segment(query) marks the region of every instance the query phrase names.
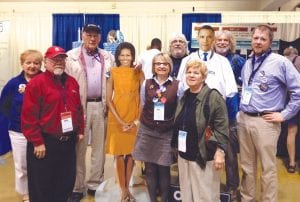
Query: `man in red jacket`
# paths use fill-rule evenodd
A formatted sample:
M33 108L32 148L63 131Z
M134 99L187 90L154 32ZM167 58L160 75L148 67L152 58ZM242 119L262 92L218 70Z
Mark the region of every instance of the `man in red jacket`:
M57 46L51 46L45 54L45 67L46 71L37 76L28 83L24 97L21 116L22 131L28 141L27 150L29 197L31 202L66 202L72 191L75 182L76 166L76 159L75 144L77 139L82 139L84 127L83 111L79 95L79 86L75 79L64 72L66 55L65 50Z

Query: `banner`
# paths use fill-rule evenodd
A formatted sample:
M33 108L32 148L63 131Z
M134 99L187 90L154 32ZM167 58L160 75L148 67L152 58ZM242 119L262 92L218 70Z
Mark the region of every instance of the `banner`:
M247 51L252 49L251 46L251 35L252 31L258 24L233 24L213 23L209 23L210 27L211 25L215 31L223 30L227 30L231 32L235 37L237 43L236 44L236 48L237 50L241 50L241 53L246 53ZM199 48L197 37L199 28L208 23L192 23L192 37L191 46L194 50L195 49ZM273 41L272 44L272 50L278 51L279 49L279 43L280 35L279 37L280 30L278 30L280 26L275 25L277 24L273 24L271 25L267 25L272 28L274 35Z

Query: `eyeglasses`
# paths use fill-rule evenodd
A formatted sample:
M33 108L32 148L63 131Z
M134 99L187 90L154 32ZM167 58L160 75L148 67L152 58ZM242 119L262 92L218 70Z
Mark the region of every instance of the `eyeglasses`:
M159 66L163 65L164 66L168 66L170 64L168 63L164 62L166 63L160 62L155 62L154 65Z

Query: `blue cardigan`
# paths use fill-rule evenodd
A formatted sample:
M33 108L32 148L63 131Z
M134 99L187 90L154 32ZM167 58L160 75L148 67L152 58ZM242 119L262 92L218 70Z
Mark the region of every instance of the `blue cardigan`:
M23 96L24 92L19 92L19 87L25 84L26 86L27 82L24 76L24 72L22 71L19 75L15 77L8 81L8 82L4 87L1 94L0 101L0 111L1 115L8 119L8 130L16 131L17 132L21 132L21 122L20 118L22 105L23 101Z

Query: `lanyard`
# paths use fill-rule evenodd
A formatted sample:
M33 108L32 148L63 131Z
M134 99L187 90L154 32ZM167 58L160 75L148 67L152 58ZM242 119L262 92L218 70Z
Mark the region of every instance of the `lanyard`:
M254 70L255 64L255 56L253 56L251 64L252 64L252 71L248 81L248 86L250 86L251 85L256 74L260 68L264 61L271 53L272 52L270 48L268 51L261 56L261 60L257 68L255 69Z
M61 80L57 79L55 79L55 82L59 92L63 101L66 112L67 112L67 108L66 97L66 90L65 86ZM64 78L59 78L62 79ZM64 76L63 74L62 76Z
M62 97L64 104L66 112L67 112L67 108L66 97L66 91L65 86L61 86L63 87L63 94L60 90L60 93Z

